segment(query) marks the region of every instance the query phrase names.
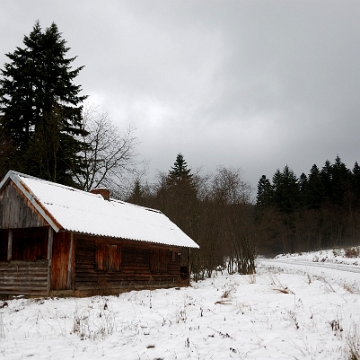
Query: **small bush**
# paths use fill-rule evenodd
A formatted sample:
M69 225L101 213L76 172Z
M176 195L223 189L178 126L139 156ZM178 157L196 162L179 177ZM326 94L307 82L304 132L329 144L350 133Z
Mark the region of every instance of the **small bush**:
M351 247L353 248L349 248L345 249L345 257L350 258L355 258L360 257L360 247Z

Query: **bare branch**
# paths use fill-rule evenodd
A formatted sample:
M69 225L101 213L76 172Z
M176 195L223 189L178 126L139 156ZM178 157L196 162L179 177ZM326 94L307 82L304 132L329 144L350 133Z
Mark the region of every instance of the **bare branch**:
M137 142L136 138L134 134L135 129L130 126L124 131L120 131L118 127L111 121L106 113L99 113L95 107L89 106L84 113L84 127L90 134L83 139L88 144L89 148L83 152L86 169L83 174L77 174L76 179L80 187L85 190L89 191L94 188L103 186L112 189L118 187L121 183L126 175L134 169L136 156L135 149Z

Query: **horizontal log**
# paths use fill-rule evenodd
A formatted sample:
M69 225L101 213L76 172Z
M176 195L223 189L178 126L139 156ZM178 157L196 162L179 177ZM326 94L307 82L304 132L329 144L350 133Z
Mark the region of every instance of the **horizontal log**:
M33 267L46 267L50 264L49 263L48 261L44 262L40 262L34 261L28 260L30 261L23 261L19 262L11 261L6 261L0 262L0 266L1 268L14 267L28 267L26 268Z
M1 286L0 284L0 292L3 292L9 290L13 290L13 291L17 290L19 292L17 293L22 293L24 291L31 291L46 290L47 288L46 284L45 286L36 285L32 286L21 284L22 285L12 286Z
M180 280L176 281L172 281L159 283L160 282L126 282L109 287L99 287L95 288L86 284L76 284L76 290L83 291L102 291L100 290L108 291L125 290L154 288L154 289L170 287L181 286L183 285L183 282Z
M5 283L11 284L18 283L26 283L24 284L31 283L29 284L36 283L46 283L48 279L47 275L43 277L31 278L30 277L24 278L17 278L13 277L3 278L0 279L0 284Z
M4 290L0 289L0 294L11 295L17 295L22 294L20 295L39 296L46 296L48 295L48 291L44 289L38 290L28 290L22 291L10 289L6 289Z

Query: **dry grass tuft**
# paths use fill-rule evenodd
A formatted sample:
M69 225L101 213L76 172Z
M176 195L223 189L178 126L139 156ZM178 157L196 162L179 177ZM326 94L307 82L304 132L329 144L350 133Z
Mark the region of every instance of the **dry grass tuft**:
M360 247L353 247L345 249L345 257L350 258L355 258L360 257Z
M279 281L277 277L270 274L271 284L271 285L275 287L273 289L276 291L280 292L284 294L293 294L295 293L291 290L286 286L285 286Z
M225 290L221 297L221 298L225 299L229 297L231 293L232 289L229 289Z
M351 330L347 336L346 340L349 353L349 360L360 360L360 335L358 331L358 325L354 324Z
M352 294L354 293L353 289L353 285L346 282L344 282L343 287L345 290Z
M274 288L274 290L285 294L294 294L294 292L288 288L286 287L282 288Z

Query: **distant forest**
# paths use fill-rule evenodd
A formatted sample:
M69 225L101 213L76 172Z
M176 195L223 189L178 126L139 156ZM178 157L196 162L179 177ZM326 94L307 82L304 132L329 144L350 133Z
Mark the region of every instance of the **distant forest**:
M137 182L131 195L127 200L136 204L153 207L162 211L200 245L201 249L193 254L193 271L198 278L208 277L217 266L223 266L224 259L234 259L228 263L228 272L250 273L254 271L253 263L254 255L275 255L280 253L299 252L344 246L360 245L360 168L357 161L352 170L348 169L338 155L333 164L328 161L320 168L316 165L312 166L308 175L302 174L298 178L288 166L276 171L271 180L264 175L259 179L255 204L251 202L249 184L242 180L239 170L220 168L216 174L204 176L192 173L181 154L178 154L174 165L168 173L160 174L157 184L150 186Z
M258 243L259 251L263 253L298 252L346 245L359 244L360 228L360 167L356 161L352 170L348 169L338 155L333 164L327 161L321 169L314 163L308 175L302 173L298 179L288 166L284 167L283 171L277 170L270 181L264 174L258 182L255 217L255 221L261 232L261 238Z

